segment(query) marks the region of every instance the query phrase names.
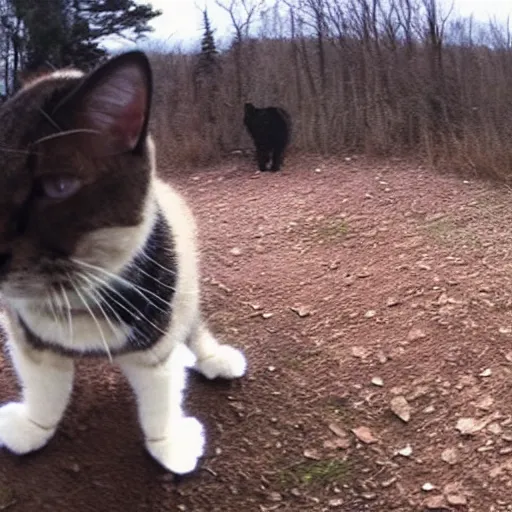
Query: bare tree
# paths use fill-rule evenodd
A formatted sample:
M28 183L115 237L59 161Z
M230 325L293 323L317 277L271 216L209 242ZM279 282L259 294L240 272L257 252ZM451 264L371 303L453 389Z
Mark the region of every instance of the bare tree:
M234 38L232 48L234 52L235 59L236 75L237 97L238 102L242 102L245 90L243 76L244 78L243 56L244 58L244 41L249 38L251 26L256 16L265 7L265 0L229 0L229 2L221 0L215 0L215 3L229 15L234 31Z

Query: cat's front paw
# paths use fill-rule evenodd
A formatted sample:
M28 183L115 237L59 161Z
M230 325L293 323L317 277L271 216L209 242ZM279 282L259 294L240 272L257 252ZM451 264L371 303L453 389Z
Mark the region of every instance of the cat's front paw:
M42 448L55 433L55 428L46 429L34 423L29 419L26 408L24 404L12 402L0 407L0 446L4 446L11 451L20 455L28 453Z
M161 440L147 441L146 445L149 452L159 463L174 473L179 474L185 474L193 471L196 467L199 459L203 454L205 442L204 429L200 422L196 419L192 417L185 417L173 424L169 437Z
M241 377L245 374L247 366L245 357L241 351L229 345L219 345L214 353L197 361L195 368L209 379L219 378L231 379Z

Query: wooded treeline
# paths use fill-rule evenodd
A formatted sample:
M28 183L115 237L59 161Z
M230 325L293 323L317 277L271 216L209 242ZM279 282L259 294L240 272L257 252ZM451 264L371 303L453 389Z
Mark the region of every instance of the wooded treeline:
M203 51L197 55L174 52L153 56L157 73L157 104L154 127L164 141L168 159L178 163L207 163L236 149L252 146L242 126L243 103L250 100L258 106L279 105L289 110L294 120L293 150L326 154L363 153L378 155L415 155L456 168L503 177L512 172L512 46L509 26L493 21L478 24L471 18L461 20L435 0L288 0L269 5L253 0L218 1L231 14L233 39L228 48L221 51L203 44Z
M231 39L219 50L214 26L204 11L201 48L197 53L161 48L151 54L155 70L155 101L152 124L158 138L160 155L171 164L208 164L237 149L252 147L242 123L243 103L249 100L258 106L278 105L288 109L294 121L292 150L328 154L415 155L450 167L501 178L512 176L512 34L508 20L479 23L472 19L459 19L439 0L215 0L217 8L227 12L231 21ZM148 22L160 13L149 5L126 0L0 0L0 59L7 94L12 93L24 71L73 65L87 69L106 56L101 39L114 33L136 40L149 32Z
M0 0L0 56L3 93L8 95L15 91L24 75L67 66L74 66L87 69L97 64L107 55L100 42L106 37L116 35L135 40L151 31L148 21L161 14L148 3L143 4L130 0Z

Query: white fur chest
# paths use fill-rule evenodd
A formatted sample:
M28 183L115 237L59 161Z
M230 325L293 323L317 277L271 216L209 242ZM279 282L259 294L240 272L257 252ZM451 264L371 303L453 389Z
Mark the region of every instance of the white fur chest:
M60 346L64 349L75 352L107 352L107 346L109 351L115 351L123 348L132 330L129 326L113 322L104 315L96 314L92 311L82 310L72 313L68 310L48 311L39 304L23 299L9 300L11 306L21 318L28 328L39 338L45 342Z

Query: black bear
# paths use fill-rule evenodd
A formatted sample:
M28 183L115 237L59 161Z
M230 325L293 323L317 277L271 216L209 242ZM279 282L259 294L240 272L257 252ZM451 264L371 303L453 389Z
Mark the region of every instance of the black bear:
M256 108L252 103L245 103L244 123L255 144L257 160L260 171L266 171L268 162L271 160L271 171L278 171L283 163L284 153L290 139L291 123L291 119L288 113L284 109L277 107Z

